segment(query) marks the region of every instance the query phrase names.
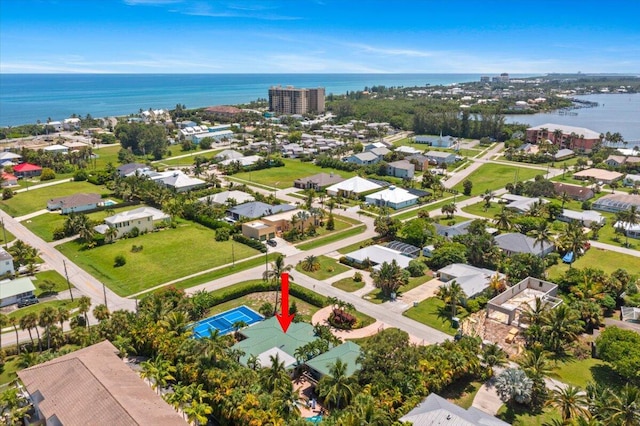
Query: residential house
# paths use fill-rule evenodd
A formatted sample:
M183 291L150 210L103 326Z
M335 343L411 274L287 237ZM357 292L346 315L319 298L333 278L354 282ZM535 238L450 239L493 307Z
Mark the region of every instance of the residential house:
M158 172L148 171L144 172L150 179L159 184L172 189L179 193L185 192L205 186L206 182L200 179L188 176L181 171L175 170L173 171Z
M241 167L245 167L253 165L260 161L263 157L256 155L247 156L238 158L229 158L224 160L219 163L222 165L227 166L233 163L238 163Z
M7 252L4 248L0 248L0 278L8 275L12 276L15 275L15 271L14 267L13 258L11 254Z
M378 156L380 160L382 160L384 156L391 152L392 151L385 147L377 147L370 150L364 152L369 152L374 154Z
M101 234L105 234L108 228L117 229L116 239L132 231L136 228L141 233L153 231L156 224L163 222L168 223L171 219L169 215L155 208L145 206L131 210L118 213L104 219L105 224L96 226L94 229Z
M507 255L509 256L516 253L531 254L542 257L547 255L555 250L555 245L551 242L541 244L531 237L520 233L506 233L495 236L495 244Z
M633 205L640 209L640 195L629 194L625 193L617 193L615 194L608 194L601 197L593 203L592 208L596 210L611 212L616 213L622 211L629 210Z
M435 147L450 148L457 143L457 139L450 136L435 136L423 135L419 135L414 137L414 143L425 144Z
M405 255L400 251L379 245L371 245L347 254L345 256L349 261L361 264L365 263L367 261L373 264L375 269L380 269L381 264L385 262L391 263L394 259L401 268L407 268L412 258Z
M68 131L77 130L80 128L81 123L81 119L77 117L72 117L63 120L63 129Z
M331 367L336 363L339 358L346 368L344 373L346 377L352 376L356 371L360 369L360 364L357 359L361 356L361 347L352 341L345 341L345 342L305 362L311 374L316 380L320 380L324 376L331 376Z
M434 393L430 393L419 405L399 419L402 422L407 422L415 426L451 425L452 426L508 426L509 424L474 407L465 409L445 399Z
M237 190L229 190L205 196L198 199L201 202L205 204L210 204L219 206L228 204L230 200L234 201L235 205L243 204L243 203L255 201L255 198L251 195L245 192Z
M626 157L621 155L609 155L609 157L604 161L608 166L613 167L617 167L615 168L622 166L626 161Z
M296 210L295 206L287 204L270 205L262 202L255 201L238 205L231 208L227 211L228 216L234 220L256 219L265 216L281 212Z
M537 299L541 300L545 309L553 309L562 303L562 299L557 298L558 286L554 283L531 277L527 277L518 283L510 287L490 300L487 305L487 317L509 325L516 323L520 326L526 325L520 321L520 315L527 306L534 306Z
M616 221L613 227L618 230L622 230L624 234L628 237L636 239L640 239L640 224L631 224L627 222L621 221Z
M560 149L551 157L556 161L560 161L565 160L571 158L575 156L575 152L571 149L563 148L564 149Z
M632 187L636 185L637 184L635 183L640 184L640 175L632 174L627 174L624 179L623 181L623 185L627 187Z
M547 140L560 148L567 148L576 151L590 153L594 147L601 143L602 140L599 133L586 128L548 123L528 128L526 132L526 141L534 143L539 143Z
M33 296L35 291L35 287L29 276L7 281L0 282L0 307L3 307L18 303L20 299Z
M592 179L597 182L601 182L604 184L609 184L616 181L621 180L624 175L621 173L605 170L603 169L592 168L584 170L578 172L573 175L574 178L580 180L588 180Z
M264 240L275 238L276 234L276 228L273 224L268 224L261 220L257 220L245 223L242 223L242 233L245 237L255 239L261 241L266 241Z
M92 193L79 193L68 196L51 199L47 201L47 209L50 211L61 210L61 214L67 214L96 209L102 201L102 197L100 194Z
M381 207L389 207L396 210L408 207L414 205L418 202L419 196L415 195L404 189L392 185L381 191L365 196L365 203Z
M216 155L215 156L214 158L218 160L238 159L244 157L244 154L235 150L230 149L226 149Z
M583 227L589 227L592 223L596 223L602 226L605 222L605 218L599 213L593 210L577 211L563 209L563 212L556 217L556 219L565 222L569 222L576 221L580 223Z
M596 196L592 188L568 184L557 182L553 182L554 190L557 195L561 195L565 192L572 200L585 201L590 199Z
M294 180L294 187L301 189L312 189L317 191L338 183L343 182L346 178L342 178L339 174L329 173L320 173L318 174Z
M424 155L420 154L416 154L405 157L404 159L410 161L415 166L415 170L420 171L424 171L428 169L430 163L430 159Z
M242 110L236 107L223 105L217 106L212 106L205 109L205 112L226 118L234 118L243 112Z
M378 163L380 161L380 157L371 151L365 151L365 152L354 154L344 159L345 162L361 165L365 165L374 164Z
M36 411L29 420L44 425L87 425L94 424L131 426L144 424L162 426L187 425L186 421L130 367L118 355L118 350L107 339L99 343L89 346L23 370L18 372L18 376L26 389Z
M431 163L440 165L443 164L451 164L455 163L456 159L455 153L446 152L438 151L429 151L424 154L428 159Z
M2 176L1 185L4 189L4 187L17 186L18 184L18 178L14 175L9 173L3 172L2 171Z
M521 213L525 213L529 211L532 205L537 203L541 203L545 204L549 202L545 199L539 198L534 198L528 197L507 193L500 198L508 202L505 206L505 208Z
M401 153L407 155L411 155L420 154L424 151L422 151L410 146L400 146L395 149L396 154L397 153Z
M295 225L301 231L305 230L312 224L317 225L317 217L315 217L308 212L301 209L296 209L281 212L262 217L261 221L267 225L275 228L277 234L281 234L290 230Z
M479 268L471 265L459 263L455 263L444 267L437 271L440 281L446 284L456 281L461 287L468 299L474 298L488 288L493 278L497 276L498 279L502 281L506 280L506 276L499 272L483 268Z
M382 185L360 177L356 176L351 178L330 186L326 190L328 195L335 196L339 195L349 197L362 195L382 188Z
M363 145L363 150L366 151L372 150L376 148L388 148L387 144L386 144L382 142L371 142Z
M387 168L387 175L396 177L401 178L412 179L414 175L415 165L410 162L406 160L393 161L395 162L388 163Z
M138 172L146 171L150 170L147 165L140 163L128 163L120 166L116 169L119 176L122 177L128 177L134 175Z
M12 152L6 151L0 153L0 166L10 165L12 166L20 162L22 158L22 156L18 154Z
M54 145L47 146L43 148L43 151L48 152L52 154L58 154L56 153L63 154L68 154L69 148L66 146L58 144L54 144Z
M14 174L19 178L25 178L29 177L40 176L42 172L42 167L29 163L21 163L13 167Z

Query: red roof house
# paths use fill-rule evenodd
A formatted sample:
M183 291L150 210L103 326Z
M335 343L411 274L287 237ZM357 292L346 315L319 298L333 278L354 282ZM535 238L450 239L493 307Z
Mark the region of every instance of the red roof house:
M4 172L2 172L2 184L1 182L2 187L10 186L14 186L18 184L17 181L17 177L11 174Z
M35 176L39 176L42 171L42 167L29 163L21 163L21 164L14 166L13 169L16 176L20 178Z

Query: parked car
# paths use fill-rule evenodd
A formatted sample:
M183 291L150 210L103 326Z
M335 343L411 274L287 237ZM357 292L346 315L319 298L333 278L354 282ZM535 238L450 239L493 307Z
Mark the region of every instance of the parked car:
M40 302L36 296L27 296L29 297L24 297L19 300L18 303L18 308L23 308L21 307L29 306Z
M273 239L270 239L265 242L270 246L274 247L277 246L277 242Z

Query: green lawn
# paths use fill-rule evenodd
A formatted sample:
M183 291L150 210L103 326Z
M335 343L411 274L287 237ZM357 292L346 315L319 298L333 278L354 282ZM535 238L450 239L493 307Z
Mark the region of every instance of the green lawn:
M313 272L307 272L302 270L301 263L298 263L295 267L296 271L304 274L321 281L347 271L351 268L341 264L334 259L324 256L319 256L318 260L320 267L317 271Z
M456 381L441 391L440 395L444 398L463 408L467 409L472 406L475 396L483 383L475 380L471 377L465 377Z
M505 405L504 405L498 410L497 417L515 426L542 426L547 424L551 424L554 419L560 420L561 416L559 411L555 408L550 407L546 408L539 414L531 414L526 407L518 407L514 409Z
M53 234L56 229L63 227L64 223L68 216L66 215L62 215L58 212L53 212L51 213L45 213L31 218L22 222L22 224L42 239L48 242L53 242ZM105 210L87 214L87 216L92 220L102 223L105 217L115 214L106 210ZM112 209L114 213L119 213L125 211L141 207L140 205L134 205L121 208Z
M14 217L21 216L43 209L46 209L48 200L52 198L66 196L78 193L91 193L108 194L111 192L104 186L97 186L85 181L86 182L69 182L32 190L17 194L11 199L0 201L0 208L9 214Z
M365 285L364 281L357 282L351 277L347 277L333 283L332 282L332 286L347 292L353 292L358 290L364 287Z
M624 381L612 368L607 362L592 358L588 358L583 360L571 359L564 361L558 362L552 372L551 376L565 383L580 387L585 390L587 384L591 381L607 385L611 387L623 387Z
M365 226L361 225L341 232L337 232L330 234L325 237L315 239L309 242L304 242L295 246L301 250L309 250L345 239L363 232L365 230Z
M347 254L369 245L369 243L374 243L373 239L369 239L363 241L357 242L341 248L337 251L342 254Z
M57 272L52 270L40 272L35 274L35 279L33 283L36 288L36 293L35 291L37 297L42 297L43 293L39 288L39 284L44 280L48 280L56 284L52 292L55 293L60 293L69 290L69 286L67 283L66 278L61 275ZM71 285L72 289L75 286Z
M409 282L405 285L400 286L396 296L398 296L423 284L432 279L431 275L428 270L425 275L418 277L410 277ZM379 304L384 302L388 300L383 294L380 289L376 289L366 294L363 298L373 303Z
M451 335L456 335L457 329L453 328L448 312L445 308L444 302L434 296L419 303L418 306L411 308L404 312L403 315L436 329ZM462 321L468 314L460 305L457 309L457 315Z
M420 206L422 208L409 211L394 215L391 216L402 221L411 219L416 218L419 210L425 210L430 211L432 216L441 214L441 210L442 206L454 202L454 198L453 194L445 193L444 195L445 199ZM465 200L471 198L458 193L455 197L455 202L457 203Z
M121 239L112 244L108 244L88 250L83 249L83 245L75 241L69 242L56 247L66 256L106 285L120 296L127 296L178 278L211 268L232 263L232 253L237 261L256 254L257 251L245 245L230 241L216 242L214 238L215 232L205 227L188 221L180 221L176 228L145 234L133 239ZM125 256L127 263L121 267L114 267L114 257L121 254ZM143 245L143 250L136 253L131 252L132 245Z
M204 158L209 159L213 158L216 154L223 150L211 150L203 151L197 150L195 151L186 152L180 151L176 152L174 156L177 157L185 155L189 155L187 157L177 158L173 158L169 157L155 162L153 163L158 166L187 167L194 165L194 158L197 156Z
M91 161L88 167L90 171L94 170L94 165L97 170L104 169L109 162L115 167L119 167L118 154L121 148L121 144L112 144L112 145L101 147L102 148L93 149L93 153L97 155L96 161Z
M14 240L15 236L5 228L4 227L1 233L0 231L0 245L4 245Z
M473 183L471 196L483 194L487 190L496 190L503 189L507 183L513 183L517 174L518 181L525 181L533 178L539 174L544 174L544 171L501 164L492 163L488 164L484 164L468 176L468 180ZM453 188L462 193L463 189L463 183L461 182Z
M286 188L293 186L293 181L296 179L320 173L328 173L332 172L345 178L349 178L355 176L356 172L341 171L334 171L330 169L324 169L309 162L303 162L291 159L283 159L284 163L284 167L277 167L255 171L239 173L232 176L234 177L264 185L269 187Z
M17 378L16 372L20 369L18 367L19 357L17 356L12 356L7 358L7 359L2 370L0 370L0 386L8 384ZM5 341L12 341L11 337L15 338L15 334L12 332L3 335L3 339L8 339Z
M8 314L8 316L14 318L19 319L28 314L34 312L38 315L45 307L51 307L55 308L64 307L70 310L78 307L78 300L77 298L72 302L70 299L66 300L53 300L45 302L42 302L22 308L20 308Z
M609 274L619 268L624 268L632 275L636 275L640 274L640 257L638 257L593 247L587 251L585 255L581 257L573 263L573 267L581 269L587 267L600 269ZM552 266L547 270L547 274L550 280L553 281L564 275L569 268L569 264L562 263Z

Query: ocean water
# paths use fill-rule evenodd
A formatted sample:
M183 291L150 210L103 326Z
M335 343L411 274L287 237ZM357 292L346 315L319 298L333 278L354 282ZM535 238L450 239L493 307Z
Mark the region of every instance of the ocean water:
M640 93L634 94L603 94L576 96L576 98L599 103L599 107L575 109L571 111L577 115L562 115L557 112L553 112L528 115L506 115L506 123L527 123L532 126L549 123L588 128L600 133L613 132L619 132L627 142L640 145Z
M479 81L481 74L0 74L0 126L34 123L38 120L44 122L48 119L61 120L75 113L83 116L89 113L95 117L136 113L141 109L173 108L179 103L191 108L223 104L238 104L268 97L268 87L275 85L306 87L326 87L326 93L342 94L348 91L359 90L375 85L410 87L414 86L435 85ZM529 75L514 75L514 77L524 77Z

